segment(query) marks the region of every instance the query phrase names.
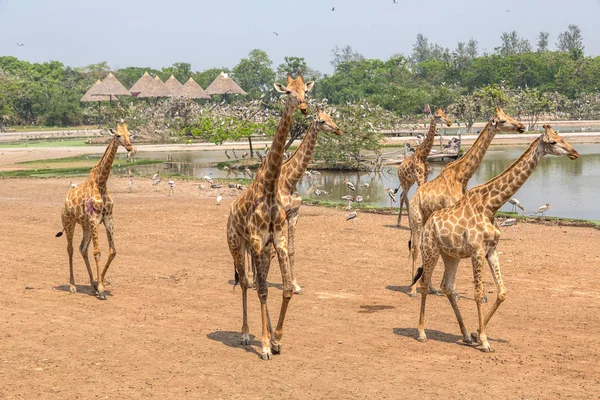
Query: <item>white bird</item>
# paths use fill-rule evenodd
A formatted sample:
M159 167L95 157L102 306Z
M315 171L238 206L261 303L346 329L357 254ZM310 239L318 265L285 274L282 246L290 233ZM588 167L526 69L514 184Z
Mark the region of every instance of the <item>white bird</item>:
M219 206L222 199L223 198L221 194L219 193L216 199L217 205L218 206Z
M313 175L322 175L322 173L320 171L316 170L312 170L310 173Z
M355 219L357 217L358 213L355 211L346 215L346 221Z
M72 189L77 187L78 185L76 183L70 182L70 186Z
M312 179L313 177L311 172L307 170L305 171L305 175L306 175L308 179Z
M524 212L525 212L525 208L520 204L519 200L513 197L514 198L509 199L508 202L509 203L513 206L513 212L517 212L516 211L517 206L519 208Z
M159 179L159 176L158 172L156 173L152 176L152 180L155 181Z
M385 191L387 192L390 198L390 207L391 207L393 202L396 202L396 198L394 190L390 188L387 188Z
M245 170L246 173L249 177L251 179L253 178L253 174L252 173L248 167L246 167Z
M549 210L551 208L549 203L547 203L544 205L539 207L535 212L535 214L537 214L541 213L543 217L544 215L545 217L545 212Z
M362 203L363 201L363 197L361 196L355 196L357 197L353 200L357 203Z
M157 189L158 185L161 181L160 178L156 178L158 179L154 180L152 185L155 187L155 192Z
M169 195L174 194L174 192L175 182L173 180L169 180L168 183L170 188L168 196Z
M205 172L202 178L203 180L212 184L213 182L212 178Z
M244 190L244 187L239 183L235 185L236 189L240 190Z
M199 184L198 189L199 190L205 190L205 186L203 184Z
M348 179L345 179L343 183L345 183L347 186L351 191L355 191L356 190L354 185L350 182L349 183Z
M514 227L517 223L517 219L515 218L510 218L503 221L503 222L499 224L499 227L504 227L506 228L505 231L510 227L511 227L516 236L520 239L520 238L516 231Z
M363 183L362 185L361 183L361 187L363 187L367 189L368 189L370 188L370 184L368 183Z

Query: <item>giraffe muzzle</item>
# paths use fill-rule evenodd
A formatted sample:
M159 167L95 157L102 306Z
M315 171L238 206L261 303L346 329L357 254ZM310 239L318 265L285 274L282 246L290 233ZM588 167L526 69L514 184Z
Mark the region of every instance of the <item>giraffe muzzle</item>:
M569 159L574 160L579 158L579 153L575 150L573 149L570 153L569 151L568 157Z

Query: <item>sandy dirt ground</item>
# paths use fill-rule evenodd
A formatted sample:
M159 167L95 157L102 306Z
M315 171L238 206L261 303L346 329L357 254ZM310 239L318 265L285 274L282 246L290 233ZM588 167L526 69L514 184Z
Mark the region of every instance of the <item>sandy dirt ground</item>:
M166 185L154 192L149 179L136 179L133 192L127 191L128 179L114 176L108 183L115 202L116 243L118 254L108 273L107 302L93 297L83 261L77 250L82 231L76 230L74 259L78 294L68 292L68 267L65 237L53 237L61 229L60 212L70 179L0 179L0 323L0 399L109 399L174 398L230 399L289 398L295 399L422 398L599 398L600 371L597 341L600 328L600 233L599 229L521 224L504 234L498 248L509 296L490 323L488 331L495 353L487 354L460 343L460 331L446 297L428 296L426 327L429 341L423 344L415 340L420 299L406 295L411 276L407 252L408 231L394 227L396 217L361 213L354 223L344 221L344 211L308 206L303 207L297 233L297 275L305 293L292 298L284 329L283 352L271 361L260 361L260 306L254 291L249 294L249 317L252 342L249 347L240 346L241 290L233 287L233 266L225 238L226 219L236 189L226 189L222 206L215 206L216 191L198 192L198 182L177 181L175 195L169 197ZM470 263L464 259L458 274L459 304L469 330L477 330ZM275 319L281 302L280 274L275 262L270 275L269 305ZM496 290L488 272L484 283L488 297L493 300ZM104 233L100 239L103 262L108 251ZM438 286L442 272L439 264L433 278Z

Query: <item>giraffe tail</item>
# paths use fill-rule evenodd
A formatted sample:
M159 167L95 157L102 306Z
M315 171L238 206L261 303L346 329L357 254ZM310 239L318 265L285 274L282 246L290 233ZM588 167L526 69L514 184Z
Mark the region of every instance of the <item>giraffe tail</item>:
M419 267L415 276L413 279L411 286L414 286L416 282L420 279L423 273L423 267Z
M61 237L63 234L64 230L63 228L63 231L61 231L57 233L56 233L55 237Z

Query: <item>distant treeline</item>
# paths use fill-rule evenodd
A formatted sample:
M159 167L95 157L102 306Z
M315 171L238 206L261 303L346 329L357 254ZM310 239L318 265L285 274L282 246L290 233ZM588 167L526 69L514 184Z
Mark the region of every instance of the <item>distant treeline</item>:
M563 111L565 116L577 118L594 116L596 111L583 112L598 109L598 89L600 85L600 57L585 56L580 33L576 26L571 25L567 31L560 35L556 51L548 51L548 35L542 31L535 52L527 40L518 37L516 32L503 33L501 46L492 54L479 55L476 40L460 43L451 51L429 43L425 37L418 35L411 56L395 55L387 60L367 59L349 46L332 49L333 74L325 75L309 67L302 57L286 57L284 62L275 68L267 53L258 49L253 50L233 68L213 68L199 72L192 71L190 63L180 62L160 70L144 67L129 67L113 71L121 82L128 88L146 71L165 80L172 74L183 83L191 76L204 88L222 71L228 72L253 100L271 89L273 81L284 79L286 73L302 73L306 79L317 80L314 97L328 99L329 104L343 104L360 100L366 100L400 116L409 116L423 113L425 104L445 107L465 101L465 96L473 96L477 93L489 93L491 88L512 91L526 90L552 104L541 111L558 112ZM7 125L33 124L55 126L66 126L94 122L94 104L81 103L80 98L96 80L105 78L110 69L106 62L75 68L65 65L60 62L31 63L7 56L0 58L0 123Z

